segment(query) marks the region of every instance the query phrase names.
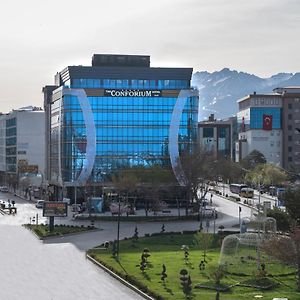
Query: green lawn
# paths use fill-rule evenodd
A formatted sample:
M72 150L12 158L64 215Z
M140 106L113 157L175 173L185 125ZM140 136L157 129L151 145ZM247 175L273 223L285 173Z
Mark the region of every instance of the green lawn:
M86 227L80 226L60 225L56 225L55 224L54 229L51 233L49 230L49 227L45 225L42 224L38 225L25 224L24 226L29 229L36 233L40 238L44 238L46 237L62 235L74 233L78 233L88 231L94 229L96 228L91 226Z
M218 265L221 243L218 236L209 235L209 238L202 234L201 236L193 234L177 234L173 233L140 238L136 241L132 239L124 240L120 242L120 249L119 262L112 256L112 246L107 250L99 250L91 249L88 253L97 260L101 262L125 278L139 286L143 285L156 294L157 299L159 294L162 299L170 299L175 300L187 299L184 294L180 284L179 273L182 268L186 269L190 274L193 288L189 299L215 299L216 291L207 289L198 289L194 288L198 283L209 285L213 285L212 274L216 269ZM253 287L235 286L239 283L243 283L247 284L256 278L256 260L246 260L241 263L238 259L236 264L232 264L230 270L231 274L227 274L221 281L221 284L228 285L234 285L229 291L220 293L220 299L234 300L235 299L257 299L253 296L260 295L264 297L260 299L272 299L276 297L285 297L291 300L299 299L300 295L296 291L296 277L293 273L295 269L273 262L266 262L266 270L268 274L268 278L274 282L279 283L279 286L271 290L262 291ZM148 259L148 263L144 273L140 269L141 255L144 248L149 248L151 256ZM205 270L199 270L199 264L203 257L205 243L210 245L206 258L207 262ZM182 245L189 245L189 260L184 260L184 251L180 249ZM164 284L160 278L163 264L165 264L167 277ZM248 254L245 249L245 256ZM251 255L255 255L254 251Z

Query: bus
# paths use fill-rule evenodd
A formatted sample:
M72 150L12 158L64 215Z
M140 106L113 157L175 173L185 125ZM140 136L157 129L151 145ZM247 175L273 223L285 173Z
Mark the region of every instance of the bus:
M230 192L237 194L240 194L241 190L241 189L249 187L245 184L230 184Z
M242 188L239 194L240 197L251 198L255 197L254 196L254 190L251 188Z
M277 192L278 206L285 206L284 198L285 188L277 188Z

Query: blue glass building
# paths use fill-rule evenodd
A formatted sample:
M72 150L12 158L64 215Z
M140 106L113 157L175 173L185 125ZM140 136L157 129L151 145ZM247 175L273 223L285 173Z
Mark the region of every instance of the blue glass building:
M191 151L197 144L198 96L191 88L190 83L192 72L192 68L150 68L150 56L120 55L93 55L92 66L70 66L56 74L55 85L43 87L48 132L46 137L47 147L47 171L46 175L50 184L62 187L81 186L103 181L113 172L134 166L145 166L160 165L166 168L178 169L179 154L184 150ZM181 174L176 174L179 184L185 184Z

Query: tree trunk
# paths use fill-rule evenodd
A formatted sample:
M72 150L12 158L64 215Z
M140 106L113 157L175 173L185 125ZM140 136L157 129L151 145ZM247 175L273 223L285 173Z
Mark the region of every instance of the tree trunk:
M298 268L297 267L298 282L297 283L298 287L298 291L300 291L300 258L298 258L297 266Z

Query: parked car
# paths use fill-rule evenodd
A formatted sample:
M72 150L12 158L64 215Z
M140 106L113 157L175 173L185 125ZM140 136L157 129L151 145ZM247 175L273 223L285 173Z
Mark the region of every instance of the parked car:
M70 205L71 201L70 198L63 198L63 202L67 203L67 205Z
M83 211L82 208L81 204L72 204L72 212L79 213Z
M211 218L215 217L216 218L218 217L217 212L214 207L208 206L206 208L202 210L202 216L207 218Z
M35 206L37 207L35 208L43 208L44 202L44 200L39 200L37 201Z
M9 192L9 190L7 186L2 186L1 188L0 186L0 191L5 193L8 192Z

